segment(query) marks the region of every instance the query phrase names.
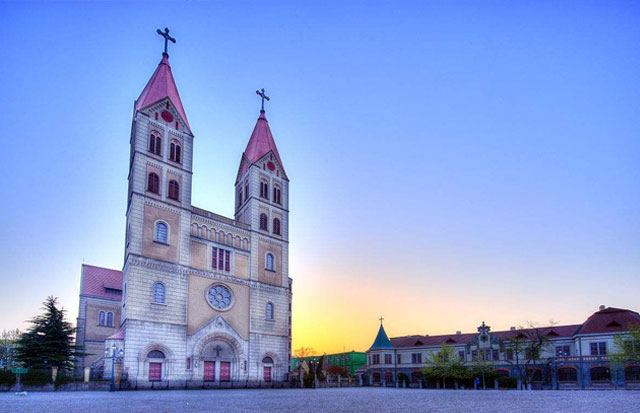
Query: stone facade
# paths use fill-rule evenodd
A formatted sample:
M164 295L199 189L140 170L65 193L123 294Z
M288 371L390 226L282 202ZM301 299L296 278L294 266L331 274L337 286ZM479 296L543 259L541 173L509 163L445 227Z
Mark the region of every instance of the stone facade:
M173 81L168 56L164 55L158 68L136 102L130 139L131 145L128 194L125 259L122 275L122 299L117 303L119 331L115 329L101 339L107 355L104 359L104 376L110 378L112 354L123 354L117 368L129 382L142 388L154 382L179 381L246 383L286 381L289 376L291 345L291 282L288 265L288 181L263 111L241 161L237 182L236 217L232 219L190 205L194 139ZM261 221L260 213L269 216L266 228ZM268 182L268 187L262 187L260 180Z

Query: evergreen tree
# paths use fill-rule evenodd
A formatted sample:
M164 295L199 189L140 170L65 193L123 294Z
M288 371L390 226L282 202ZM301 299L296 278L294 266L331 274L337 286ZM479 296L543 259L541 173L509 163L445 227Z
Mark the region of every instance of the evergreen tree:
M63 369L71 369L74 356L83 356L81 348L73 344L75 329L69 322L65 321L65 310L57 307L57 299L50 295L43 303L43 314L35 317L30 321L31 327L18 339L17 358L25 367L37 369L56 367Z

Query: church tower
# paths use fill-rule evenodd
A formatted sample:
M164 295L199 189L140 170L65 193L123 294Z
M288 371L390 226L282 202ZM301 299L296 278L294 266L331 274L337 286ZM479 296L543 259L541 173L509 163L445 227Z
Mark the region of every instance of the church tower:
M271 341L287 356L285 361L280 357L282 364L290 365L291 341L291 283L288 264L289 244L289 181L269 126L264 108L264 101L269 100L263 89L255 92L262 98L262 107L256 123L240 162L235 186L236 190L236 221L249 225L251 233L251 278L258 282L259 288L252 289L251 306L251 332L256 342ZM286 320L286 324L265 322L264 311L265 305L278 313L273 318Z
M144 348L150 336L163 336L163 341L184 342L186 323L186 310L187 280L181 268L190 264L191 193L193 136L175 83L165 45L165 51L158 66L135 103L130 142L131 146L129 173L125 259L123 274L122 324L126 346L124 366L132 374L140 375L145 367L138 364L139 355L148 351ZM175 354L181 346L174 346L172 369L184 370L185 354Z

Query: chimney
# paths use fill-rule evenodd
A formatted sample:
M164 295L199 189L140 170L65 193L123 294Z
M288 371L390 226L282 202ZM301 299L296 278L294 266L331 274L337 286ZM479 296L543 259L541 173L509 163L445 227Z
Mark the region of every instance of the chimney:
M456 335L461 335L461 331L456 331Z
M516 329L516 327L515 326L511 326L510 329L510 331L515 331Z
M605 310L606 308L606 306L604 305L600 305L599 307L599 311Z

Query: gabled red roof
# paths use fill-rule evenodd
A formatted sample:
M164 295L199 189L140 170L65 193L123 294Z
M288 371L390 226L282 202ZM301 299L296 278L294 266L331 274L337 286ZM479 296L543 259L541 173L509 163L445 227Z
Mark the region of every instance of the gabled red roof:
M609 307L592 314L583 324L578 333L581 334L607 333L628 331L628 324L640 325L640 314L631 310Z
M262 110L255 126L246 148L244 154L249 163L253 164L265 155L272 151L283 171L286 179L286 174L284 171L284 166L279 155L278 151L267 121L264 110L263 112Z
M402 348L420 346L439 346L443 344L450 345L467 345L473 338L478 336L478 333L466 333L464 334L455 334L431 336L410 336L391 338L390 340L395 347ZM564 337L572 337L580 326L581 325L570 325L546 327L541 327L543 334L547 335L552 332L551 338ZM503 331L490 332L490 334L497 336L503 339L508 339L522 333L522 330L509 330Z
M122 292L123 276L121 271L83 264L82 267L82 278L81 282L82 290L82 294L106 299L119 301L122 296Z
M175 83L169 63L167 54L164 53L161 61L139 97L136 101L135 110L141 110L159 101L168 97L178 112L189 132L191 134L190 126Z
M107 336L107 340L124 340L125 337L124 330L121 330L116 333L108 337Z

